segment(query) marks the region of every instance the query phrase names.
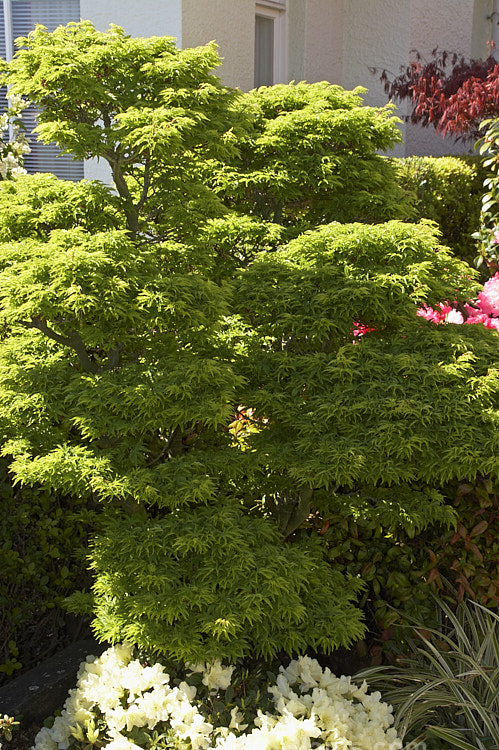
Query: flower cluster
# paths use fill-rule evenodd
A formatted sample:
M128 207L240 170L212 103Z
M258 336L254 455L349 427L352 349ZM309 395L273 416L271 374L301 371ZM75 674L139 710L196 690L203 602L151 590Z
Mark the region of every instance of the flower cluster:
M458 310L447 302L439 304L436 309L426 306L418 310L417 315L438 324L445 322L459 324L481 324L488 328L499 330L499 271L484 284L483 290L479 293L476 301L473 305L464 304L463 311Z
M8 133L8 140L0 141L0 180L4 180L26 172L22 166L23 158L30 150L26 136L21 130L21 126L20 113L29 105L21 97L13 95L9 96L9 105L8 110L4 114L0 115L0 131Z
M391 707L381 701L379 692L368 694L365 681L360 687L353 684L350 677L337 677L327 669L323 670L317 661L308 657L300 657L285 668L281 667L275 686L269 687L276 709L276 715L259 713L254 722L257 728L244 738L235 739L220 746L227 750L256 750L262 748L274 749L303 750L313 747L340 750L353 747L359 750L397 750L403 746L394 728L389 728L393 721Z
M231 679L235 666L224 667L219 660L216 660L212 663L203 663L196 665L190 667L192 673L201 672L203 675L202 683L209 688L211 693L217 693L219 689L227 689L231 683Z
M302 657L281 668L275 684L268 688L275 708L272 714L258 710L251 724L243 723L245 716L239 705L231 709L229 725L215 728L206 715L206 704L196 698L197 687L184 682L172 687L169 676L162 665L143 666L138 659L132 659L132 647L123 645L110 648L99 658L90 657L81 665L76 689L71 690L61 715L55 719L52 728L43 728L36 736L34 750L51 750L88 747L96 744L109 750L139 750L153 744L147 741L147 730L160 730L175 739L175 745L198 750L213 748L220 750L303 750L314 748L337 750L354 747L358 750L398 750L403 746L391 725L393 720L391 707L381 702L379 693L368 694L365 682L360 688L352 683L350 677L337 677L309 657ZM191 674L202 671L204 684L212 695L229 687L234 667L225 667L219 662L191 667ZM140 745L137 744L137 729L144 729Z

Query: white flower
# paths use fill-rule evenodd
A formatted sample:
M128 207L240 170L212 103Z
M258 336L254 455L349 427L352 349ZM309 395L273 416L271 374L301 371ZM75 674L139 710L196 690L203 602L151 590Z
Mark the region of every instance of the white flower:
M55 718L51 731L52 738L62 750L66 750L69 746L71 737L71 727L64 712L62 715Z
M195 664L191 663L185 666L190 670L190 674L195 673L200 673L205 671L206 666L204 662L202 662Z
M236 705L231 711L231 720L229 725L229 729L234 729L240 731L244 731L248 726L249 724L241 723L245 716L239 710Z
M166 722L180 741L188 741L193 750L310 750L315 739L315 746L335 750L399 750L402 746L394 729L389 727L393 723L392 708L381 701L380 693L369 693L365 683L359 687L351 682L351 677L336 677L328 669L322 670L318 662L308 657L293 660L286 669L281 668L275 684L268 688L274 704L274 711L266 714L259 710L252 726L244 723L244 715L236 705L232 708L229 726L214 727L205 719L203 703L196 702L197 690L183 681L178 687L170 687L168 676L161 665L143 666L136 660L132 660L132 648L127 645L110 648L97 659L91 657L79 668L77 689L70 691L61 716L56 718L52 729L43 729L37 734L34 750L66 750L74 738L97 736L97 715L108 725L100 734L110 738L105 750L141 750L127 735L136 727L146 727L152 730L160 722ZM193 665L192 671L203 671L203 682L212 693L229 686L234 667L223 666L218 660L209 665Z
M215 660L212 664L207 664L202 682L212 691L216 692L219 689L227 689L230 685L232 674L235 668L234 666L224 667L219 660Z
M37 734L35 738L35 747L39 750L57 750L57 744L53 738L52 739L51 730L44 726Z
M111 710L106 713L106 719L110 734L113 736L119 734L126 724L126 719L127 711L124 707L120 705Z
M138 705L134 703L129 706L125 713L125 717L126 725L127 732L129 732L135 727L141 728L145 726L148 722L148 718L146 714Z
M197 691L196 687L189 685L184 681L179 684L178 691L182 698L188 701L193 701L196 695Z
M112 741L105 746L106 750L142 750L142 748L134 743L128 738L120 734L118 734Z

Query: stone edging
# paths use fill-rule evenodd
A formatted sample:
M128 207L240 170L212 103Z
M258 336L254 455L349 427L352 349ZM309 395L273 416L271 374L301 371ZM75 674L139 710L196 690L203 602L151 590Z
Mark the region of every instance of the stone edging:
M76 642L31 670L15 679L0 689L0 715L21 716L28 722L40 722L40 726L46 718L62 707L70 689L76 686L76 677L79 665L90 654L98 656L104 651L107 645L97 643L93 638Z

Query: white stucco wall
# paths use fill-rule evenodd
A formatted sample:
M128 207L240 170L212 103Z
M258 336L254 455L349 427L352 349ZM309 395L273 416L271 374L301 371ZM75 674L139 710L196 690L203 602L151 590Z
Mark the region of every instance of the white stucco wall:
M332 83L341 83L343 72L344 0L303 0L303 5L305 9L305 36L303 52L303 78L309 82L327 80Z
M161 36L175 36L180 47L182 43L182 0L142 0L138 2L130 0L80 0L80 10L82 19L90 19L98 30L105 30L112 23L122 26L128 34L138 37Z
M343 51L343 74L341 83L348 90L360 85L369 89L364 100L368 106L383 106L388 102L383 85L379 79L382 70L398 71L402 62L406 60L410 41L410 0L345 0ZM405 147L401 143L392 151L393 155L403 155ZM406 106L402 105L399 109L400 117L405 116ZM403 136L405 134L405 123L400 124ZM376 68L379 72L375 74L370 72L370 68Z
M182 0L142 0L135 2L124 0L80 0L80 10L82 19L91 21L100 30L104 31L113 23L123 27L126 33L136 37L165 36L175 37L180 47L182 43ZM98 179L109 184L111 180L110 170L106 162L94 160L85 161L84 174L86 179Z
M305 54L307 11L307 0L287 0L287 67L288 79L298 82L305 79L305 70L304 66Z
M217 42L223 62L222 66L216 71L226 85L248 90L253 87L254 77L254 50L255 6L254 0L182 0L182 46L193 47L205 44L213 39Z

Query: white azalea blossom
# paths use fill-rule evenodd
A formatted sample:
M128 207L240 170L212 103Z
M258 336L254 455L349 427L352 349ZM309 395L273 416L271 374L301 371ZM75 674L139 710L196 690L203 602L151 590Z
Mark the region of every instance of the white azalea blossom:
M248 727L248 723L243 723L244 719L243 713L235 706L231 711L231 720L228 729L234 729L240 731L244 731Z
M118 734L106 745L106 750L142 750L142 748L125 736Z
M348 677L337 677L310 657L301 657L282 668L274 684L268 688L275 709L271 712L258 709L253 721L247 719L239 706L231 707L229 726L214 726L207 713L211 698L203 702L195 687L185 682L173 686L163 665L145 666L132 658L133 652L131 645L111 647L98 658L90 657L79 667L77 688L70 691L61 715L56 718L51 729L43 728L36 736L34 750L67 750L69 746L83 749L98 738L105 750L141 750L132 738L135 729L169 731L193 750L308 750L315 747L330 750L400 750L402 744L391 725L393 720L391 707L382 702L379 692L369 694L365 683L359 687ZM235 668L216 662L190 667L191 672L203 673L202 682L211 695L228 688Z
M44 726L38 733L36 737L36 746L37 750L57 750L58 746L52 735L51 730Z
M204 672L204 676L202 681L210 690L215 692L221 689L225 690L229 687L231 680L232 674L234 670L235 666L224 667L219 660L215 660L212 664L208 664Z

